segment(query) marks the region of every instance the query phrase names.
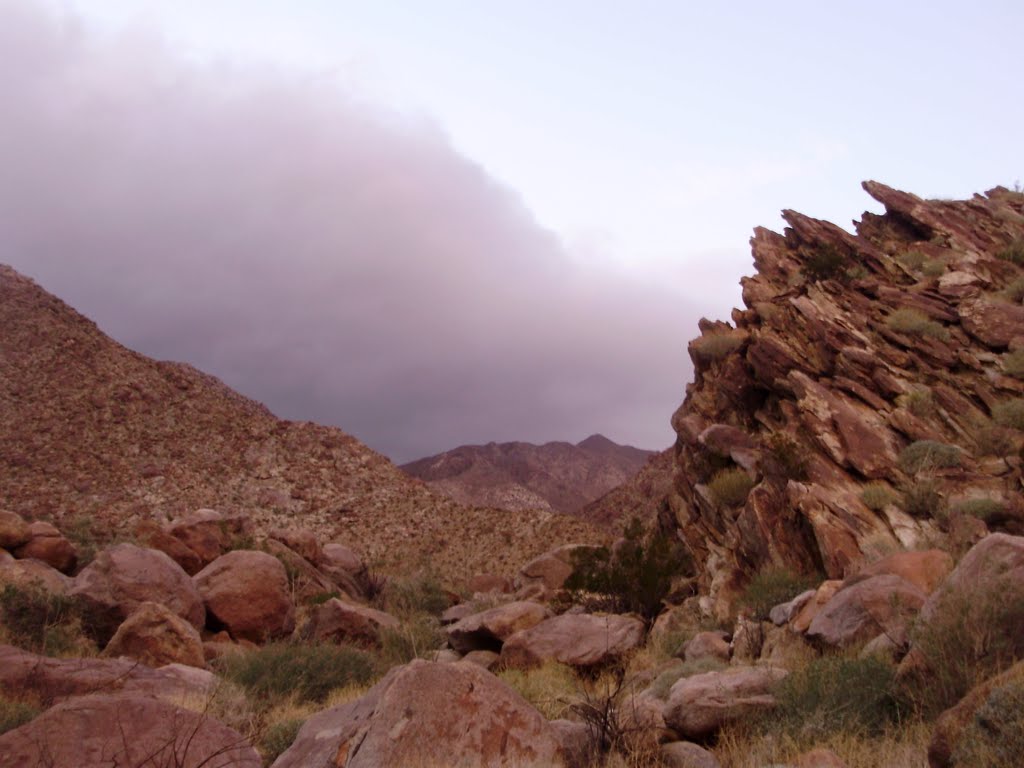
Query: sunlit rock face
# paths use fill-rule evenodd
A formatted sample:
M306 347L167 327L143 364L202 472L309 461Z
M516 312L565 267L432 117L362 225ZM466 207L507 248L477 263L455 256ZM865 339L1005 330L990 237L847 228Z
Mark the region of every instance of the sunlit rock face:
M1020 531L1024 517L1019 496L1022 434L1013 414L1023 410L1024 380L1013 353L1024 347L1024 195L999 188L965 201L926 200L868 181L863 188L886 208L883 215L865 213L852 234L833 224L786 210L784 234L758 228L751 240L756 274L742 280L745 309L734 309L730 323L701 321L701 336L688 345L696 376L672 422L677 435L673 483L662 521L675 527L697 557L701 582L719 612L726 611L751 574L769 563L840 579L866 561L958 534L958 520L981 499L991 499L986 523L996 530ZM903 453L920 441L917 458ZM870 482L876 494L864 496Z

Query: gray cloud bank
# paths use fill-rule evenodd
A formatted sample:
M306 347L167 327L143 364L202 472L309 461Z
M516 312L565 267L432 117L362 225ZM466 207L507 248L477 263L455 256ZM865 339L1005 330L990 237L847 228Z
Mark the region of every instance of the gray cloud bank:
M0 0L0 105L0 257L91 317L120 342L156 358L188 361L287 417L338 425L396 460L407 460L465 443L493 440L579 439L594 431L649 448L671 442L668 420L690 375L684 348L696 320L671 294L583 268L567 256L558 238L539 227L520 200L455 151L434 126L342 93L336 85L279 73L185 63L154 36L136 32L103 41L86 33L73 18L51 15L27 4ZM613 183L595 167L593 183Z

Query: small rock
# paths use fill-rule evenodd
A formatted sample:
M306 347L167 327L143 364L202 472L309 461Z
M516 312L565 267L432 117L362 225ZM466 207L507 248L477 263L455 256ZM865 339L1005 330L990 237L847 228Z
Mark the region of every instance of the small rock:
M695 743L678 741L661 745L660 752L663 764L668 768L720 768L720 764L713 754Z
M761 666L757 667L734 667L726 670L710 672L680 679L672 686L664 712L666 725L686 739L703 739L717 732L723 725L775 707L776 701L772 693L775 684L788 674L786 670L775 667Z
M700 632L687 642L684 648L684 659L691 662L709 658L728 663L731 653L729 636L726 632L720 630Z
M205 667L205 661L203 645L197 629L161 604L145 601L120 625L104 650L103 655L110 657L129 657L152 667L158 667L168 664L179 663L195 667Z
M506 639L518 631L531 628L550 616L550 611L543 605L530 601L517 601L495 607L466 617L447 628L448 641L452 648L461 653L466 653L473 650L499 650Z
M595 667L611 662L642 644L645 629L643 621L635 617L615 615L563 614L541 622L534 627L516 632L505 641L501 651L501 662L505 667L528 668L552 660L575 667Z

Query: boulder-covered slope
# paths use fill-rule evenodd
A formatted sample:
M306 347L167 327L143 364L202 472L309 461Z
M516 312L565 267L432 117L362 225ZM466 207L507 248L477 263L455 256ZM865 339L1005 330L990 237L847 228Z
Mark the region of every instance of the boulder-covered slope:
M979 526L1018 533L1023 525L1021 463L1024 411L1024 195L1000 187L966 201L926 200L868 181L863 188L886 208L884 215L865 214L852 234L830 223L785 210L785 234L758 228L751 239L756 275L742 279L744 308L732 311L732 323L700 321L701 336L688 345L696 376L672 421L677 436L673 485L661 521L678 530L698 561L703 590L723 609L754 572L770 564L840 578L859 564L891 551L977 534Z
M525 511L512 515L503 510L466 508L436 494L340 429L278 419L265 407L234 392L218 380L185 364L154 361L111 340L92 322L9 267L0 265L0 505L31 517L50 517L63 528L80 519L106 534L130 533L139 521L173 519L202 507L250 513L258 529L297 523L314 531L323 541L340 540L362 551L370 563L414 565L428 556L435 567L454 578L480 571L509 571L550 548L552 542L596 540L602 535L580 520L542 511Z
M631 479L643 466L652 452L616 443L601 435L593 435L579 443L551 442L541 445L519 442L468 445L402 465L403 471L426 482L432 488L462 504L496 507L511 510L542 509L578 515L586 505Z

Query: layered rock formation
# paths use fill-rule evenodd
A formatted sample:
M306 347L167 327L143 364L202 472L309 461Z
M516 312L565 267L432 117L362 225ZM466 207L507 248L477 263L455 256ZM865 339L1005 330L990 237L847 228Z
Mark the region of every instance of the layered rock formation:
M542 511L526 511L514 516L497 509L467 509L434 494L342 430L278 419L263 406L239 395L217 380L184 364L153 361L110 340L97 326L11 268L0 267L0 505L30 517L50 517L63 530L90 529L102 538L134 533L140 523L170 521L200 508L213 507L227 515L240 511L250 514L259 533L299 519L323 541L339 540L359 550L370 562L408 566L427 559L454 578L482 571L511 572L523 562L550 548L551 541L596 540L602 535L578 520Z
M543 509L588 517L584 511L585 506L628 481L640 471L653 452L617 444L601 435L593 435L575 445L565 442L552 442L541 445L517 442L462 446L447 452L402 465L401 469L410 475L424 480L429 486L462 504L495 507L512 510Z
M757 275L742 280L745 309L733 311L732 323L700 321L701 336L688 346L697 373L672 421L677 436L674 481L662 522L676 528L698 560L703 588L721 613L753 572L770 563L840 579L859 564L900 548L914 548L983 524L960 509L975 509L994 529L1019 530L1021 519L1022 368L1011 353L1024 347L1024 195L999 188L967 201L924 200L871 181L863 187L887 209L884 215L865 214L852 234L830 223L785 210L785 234L757 229L751 242Z

